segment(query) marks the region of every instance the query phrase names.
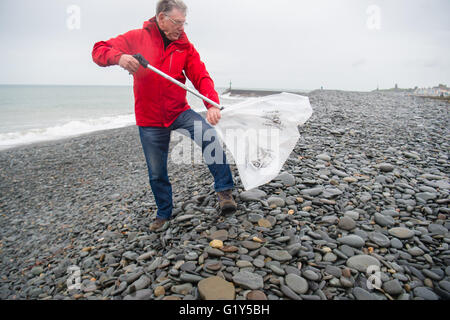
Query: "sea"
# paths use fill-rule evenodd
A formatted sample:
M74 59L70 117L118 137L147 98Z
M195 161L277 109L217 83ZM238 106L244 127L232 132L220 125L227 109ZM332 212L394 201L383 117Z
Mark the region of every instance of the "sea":
M129 86L89 86L35 85L0 85L0 150L4 150L18 146L39 142L62 139L92 132L135 125L133 88ZM232 97L224 93L227 88L215 88L220 97L221 105L226 106L244 100L244 98ZM202 100L191 93L187 93L188 102L194 111L206 111Z

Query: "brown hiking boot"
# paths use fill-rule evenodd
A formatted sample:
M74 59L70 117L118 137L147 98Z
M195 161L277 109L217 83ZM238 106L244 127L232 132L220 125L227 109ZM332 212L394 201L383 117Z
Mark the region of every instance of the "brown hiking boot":
M152 224L150 226L150 231L162 231L163 227L165 226L168 221L167 219L162 219L158 217L156 217L156 218Z
M221 214L228 214L233 213L236 211L237 207L236 203L233 198L232 194L232 190L224 190L226 191L217 192L217 193L220 209Z

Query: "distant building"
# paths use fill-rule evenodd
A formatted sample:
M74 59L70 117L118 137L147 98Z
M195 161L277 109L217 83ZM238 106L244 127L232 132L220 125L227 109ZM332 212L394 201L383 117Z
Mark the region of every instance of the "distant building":
M429 96L446 97L450 96L450 87L449 89L446 85L440 84L439 85L431 88L418 88L414 91L414 95L423 96Z

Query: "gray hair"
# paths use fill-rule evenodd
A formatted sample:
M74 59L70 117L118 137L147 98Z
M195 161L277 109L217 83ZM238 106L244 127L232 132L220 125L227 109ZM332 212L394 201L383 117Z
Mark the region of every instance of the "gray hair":
M187 10L187 7L182 0L160 0L157 4L156 11L156 15L159 15L159 13L168 13L172 11L175 8L182 12L182 13L186 14Z

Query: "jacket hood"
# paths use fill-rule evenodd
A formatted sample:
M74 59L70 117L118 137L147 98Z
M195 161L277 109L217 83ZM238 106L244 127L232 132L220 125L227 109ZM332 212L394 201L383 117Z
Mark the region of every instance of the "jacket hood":
M144 22L143 27L143 29L146 29L150 31L150 32L155 31L157 31L157 34L160 34L159 31L156 21L156 16L155 16L150 19ZM188 44L189 42L187 36L184 31L183 31L179 39L175 41L172 42L183 45L184 44Z

